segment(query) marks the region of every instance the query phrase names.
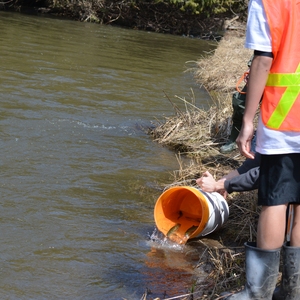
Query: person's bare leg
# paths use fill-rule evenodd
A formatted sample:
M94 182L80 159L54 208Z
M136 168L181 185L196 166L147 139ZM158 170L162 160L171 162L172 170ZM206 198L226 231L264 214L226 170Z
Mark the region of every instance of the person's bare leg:
M263 206L261 213L259 217L257 232L257 247L266 250L271 250L279 248L283 245L285 233L286 219L286 213L287 205L280 205L276 206Z
M300 205L298 205L294 204L294 218L292 231L291 236L290 246L296 247L300 247Z

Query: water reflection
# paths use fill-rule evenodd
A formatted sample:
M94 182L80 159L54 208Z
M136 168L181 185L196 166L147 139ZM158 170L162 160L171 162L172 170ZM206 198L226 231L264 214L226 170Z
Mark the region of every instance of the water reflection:
M195 267L199 261L201 254L205 250L200 247L195 248L188 245L179 245L166 238L159 232L155 229L150 237L149 244L151 247L150 251L146 254L145 264L147 267L145 270L145 274L148 278L147 279L148 288L151 292L153 296L162 298L165 297L179 296L186 293L190 293L194 282L195 282Z

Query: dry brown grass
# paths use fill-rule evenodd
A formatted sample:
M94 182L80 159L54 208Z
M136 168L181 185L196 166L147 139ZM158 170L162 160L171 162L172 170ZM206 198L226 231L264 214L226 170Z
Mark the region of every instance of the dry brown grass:
M251 50L244 48L244 32L229 32L219 43L218 47L210 55L205 57L197 62L197 68L195 71L195 78L197 82L205 87L209 91L215 91L227 93L234 91L238 80L247 69L247 64L253 52Z
M215 147L219 145L220 142L224 142L230 132L230 117L232 112L231 103L231 96L221 96L223 97L213 99L215 104L207 111L197 108L193 103L193 99L191 99L189 103L186 99L177 97L186 104L186 111L181 111L173 102L173 106L175 110L175 115L171 117L166 118L165 122L156 127L151 132L154 140L171 148L179 152L188 154L193 156L198 154L207 152L216 154Z
M167 185L166 188L176 185L195 185L195 181L204 171L209 170L215 177L219 178L241 164L244 159L237 150L225 156L219 152L220 145L226 140L230 132L232 107L231 106L232 93L235 89L236 82L246 69L252 53L244 49L243 44L244 40L243 33L236 34L230 33L220 42L218 48L209 56L198 61L198 68L195 72L195 77L210 93L213 103L209 110L205 111L195 107L193 99L189 100L178 98L179 101L184 101L186 110L182 111L168 98L172 102L176 115L167 118L150 131L155 141L173 149L177 154L179 169L173 172L174 181ZM256 191L251 192L237 193L230 194L227 199L230 211L229 217L223 228L216 233L211 234L210 238L216 240L221 246L216 248L207 245L207 259L201 257L198 268L204 264L212 266L205 280L197 283L193 290L194 294L180 299L194 300L207 299L223 299L219 296L222 291L235 291L241 288L244 283L244 242L256 240L256 227L259 210L257 203ZM201 238L198 242L202 242Z

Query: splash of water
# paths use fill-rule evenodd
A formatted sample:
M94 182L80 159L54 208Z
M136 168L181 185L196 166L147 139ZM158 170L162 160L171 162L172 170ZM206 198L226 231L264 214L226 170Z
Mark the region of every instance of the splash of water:
M184 249L184 244L179 244L174 242L165 236L155 227L152 233L153 234L148 234L149 242L152 248L153 247L161 249L170 249L180 251Z

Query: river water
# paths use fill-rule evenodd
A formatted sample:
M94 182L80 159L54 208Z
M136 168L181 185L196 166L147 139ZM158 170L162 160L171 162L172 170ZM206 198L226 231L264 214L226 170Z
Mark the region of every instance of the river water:
M188 254L191 249L161 243L155 229L153 210L156 199L162 191L158 187L164 183L170 183L169 173L179 168L174 153L152 141L142 128L146 128L167 115L173 115L173 109L165 95L173 99L174 95L189 98L192 89L196 96L196 105L205 107L210 104L208 95L196 85L190 73L184 73L188 61L195 61L206 51L213 49L214 45L205 41L78 22L4 12L0 12L0 102L1 187L0 218L1 237L0 248L0 299L140 299L146 289L152 290L152 297L174 296L184 293L192 286L193 260Z

